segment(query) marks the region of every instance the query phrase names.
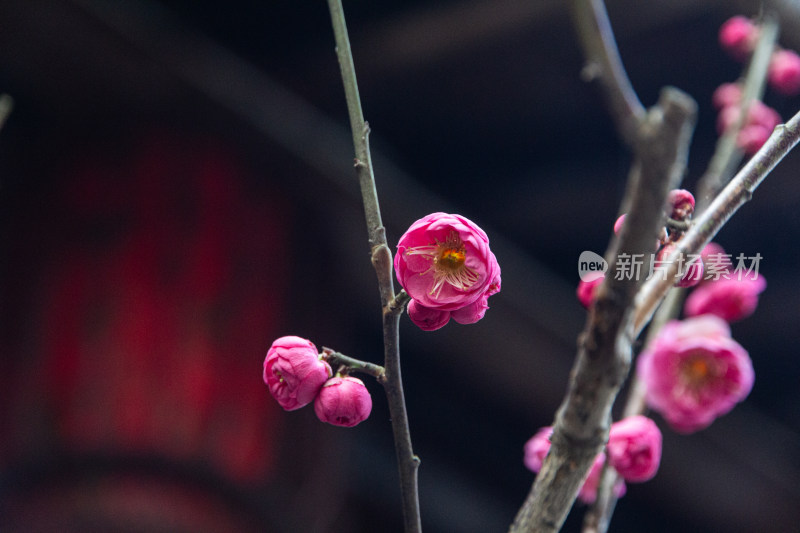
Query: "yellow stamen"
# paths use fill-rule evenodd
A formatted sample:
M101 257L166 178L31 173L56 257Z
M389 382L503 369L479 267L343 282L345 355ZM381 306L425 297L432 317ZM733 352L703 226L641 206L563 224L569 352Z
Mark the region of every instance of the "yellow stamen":
M460 290L466 290L477 282L480 276L473 270L465 265L467 251L457 232L451 231L443 243L437 240L435 244L410 248L405 252L409 255L420 255L430 260L432 265L420 275L427 275L433 272L433 283L429 294L435 297L439 295L445 283L449 284Z

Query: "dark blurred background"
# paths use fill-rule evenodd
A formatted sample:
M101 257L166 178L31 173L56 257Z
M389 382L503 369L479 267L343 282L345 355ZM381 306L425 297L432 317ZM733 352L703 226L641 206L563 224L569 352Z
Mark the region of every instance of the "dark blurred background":
M374 362L382 358L379 303L352 161L353 152L327 8L323 1L5 0L0 5L0 91L14 96L15 108L0 134L0 223L2 243L0 294L0 529L4 531L145 531L396 532L402 530L394 453L383 390L368 381L375 407L369 420L350 430L320 424L310 408L284 414L260 380L263 355L274 338L290 333ZM585 313L574 297L580 251L605 251L626 177L630 156L618 141L596 86L579 81L582 60L564 3L554 0L345 1L345 5L387 231L392 245L412 221L433 211L461 212L486 229L503 270L503 289L482 322L424 333L403 319L401 344L413 443L422 460L420 483L424 529L431 533L506 531L534 478L522 465L522 445L539 427L550 424L563 395ZM661 471L652 482L629 486L612 522L612 531L793 531L800 519L800 365L798 353L800 155L793 153L777 169L717 238L730 254L763 255L760 270L770 284L755 315L733 326L733 335L753 356L757 382L747 401L696 435L677 436L656 416L666 438ZM733 14L757 15L762 2L677 0L657 2L607 1L625 65L644 105L653 105L662 86L676 85L698 100L699 114L685 185L690 189L704 170L716 141L711 95L717 85L737 79L742 67L717 47L717 28ZM783 46L800 50L800 10L789 0L765 2L781 15ZM766 101L788 119L800 106L800 100L767 93ZM577 506L563 529L578 532L583 508Z

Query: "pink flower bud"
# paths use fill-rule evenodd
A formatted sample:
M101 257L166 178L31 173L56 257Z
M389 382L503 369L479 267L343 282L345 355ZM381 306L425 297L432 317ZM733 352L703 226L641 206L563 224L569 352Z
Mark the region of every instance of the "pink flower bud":
M553 429L550 425L541 428L536 434L527 441L524 447L524 464L530 470L535 473L539 472L551 445L550 438Z
M684 220L694 212L695 202L694 196L689 191L682 189L676 189L669 192L668 197L668 203L671 207L671 212L670 216L672 219L681 221Z
M621 214L615 222L614 225L613 230L615 234L619 234L621 230L626 218L626 214Z
M263 366L263 378L273 396L285 410L290 411L298 409L310 403L316 396L323 384L332 374L329 364L322 360L314 344L309 340L294 336L284 336L273 342L266 355Z
M771 131L781 122L780 114L774 109L768 106L759 100L752 101L748 110L746 125L759 125L764 127Z
M580 280L576 291L578 299L583 307L587 309L589 308L594 300L595 294L597 289L604 279L604 275L591 281Z
M345 377L335 377L328 380L322 387L314 403L314 410L320 420L337 426L352 427L365 420L370 414L372 407L372 402L370 394L362 381L356 378L349 376Z
M789 50L776 50L772 56L768 72L768 81L774 89L783 94L789 96L793 96L800 93L800 57L796 52Z
M662 445L662 436L660 430L651 419L641 415L636 415L622 420L611 425L607 450L609 462L626 481L635 482L644 482L654 477L660 464Z
M454 312L472 306L452 317L463 323L470 323L481 319L488 304L481 302L500 290L500 268L494 255L489 248L489 240L485 233L474 223L462 216L442 213L434 213L415 222L400 239L394 262L397 279L412 299L419 305L432 310Z
M420 304L415 300L412 299L409 303L407 309L408 315L412 322L424 331L433 331L441 328L449 322L451 316L451 312L428 308Z
M620 232L626 220L627 214L621 214L615 222L613 229L614 233L618 235ZM661 245L659 238L656 241L654 250L658 250ZM662 229L663 237L666 237L666 231Z
M690 287L696 285L703 279L704 265L699 255L695 255L676 259L679 263L679 266L674 286L679 287ZM669 257L678 248L673 244L667 244L657 254L654 263L654 271L661 272L659 275L663 277L670 264Z
M728 322L738 321L751 315L757 307L759 294L766 289L766 281L763 275L738 278L739 277L722 278L704 283L687 296L683 312L689 317L710 314L717 316Z
M721 46L735 58L741 60L745 59L752 51L755 45L758 34L758 28L754 25L750 19L742 16L734 16L722 25L719 32L719 41Z
M766 142L773 131L760 125L749 125L742 128L737 135L736 142L737 146L747 155L754 155Z
M742 87L737 83L726 83L719 86L714 92L712 96L712 104L716 109L721 110L727 107L735 107L739 105L742 95Z
M755 100L750 103L746 119L742 125L742 130L753 126L757 126L766 129L770 133L781 121L781 117L775 110L758 100ZM720 135L736 125L739 119L740 111L738 105L725 107L719 112L717 123L717 130ZM747 135L753 138L753 132Z
M637 374L645 386L647 404L662 415L674 430L683 433L690 433L707 427L716 418L728 412L748 395L752 387L754 378L752 363L746 350L730 337L730 330L726 322L712 314L667 323L655 338L640 355L637 361Z

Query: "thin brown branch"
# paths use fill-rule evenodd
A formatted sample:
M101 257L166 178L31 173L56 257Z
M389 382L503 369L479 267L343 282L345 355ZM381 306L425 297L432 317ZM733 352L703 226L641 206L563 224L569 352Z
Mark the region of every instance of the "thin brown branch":
M400 482L405 529L407 533L417 533L421 531L421 523L418 492L418 473L419 459L413 452L401 377L399 343L399 319L404 307L395 296L393 282L392 259L382 222L369 149L369 128L363 116L352 54L341 0L328 0L336 45L336 51L340 66L349 115L355 151L355 165L363 200L372 261L378 280L382 311L385 379L381 381L385 390L393 430Z
M325 360L335 369L343 367L348 372L359 372L373 376L378 382L383 383L385 380L385 371L384 367L348 356L327 347L323 347L323 352L325 355Z
M630 206L622 231L606 253L606 260L609 264L608 274L598 290L584 330L580 337L578 351L567 394L556 416L550 450L527 498L510 529L512 533L531 532L554 532L560 528L596 456L607 440L613 402L629 371L633 333L633 316L631 304L639 284L638 276L618 276L621 258L648 255L664 221L663 208L668 190L677 183L681 175L695 118L696 106L692 99L676 89L663 89L658 105L648 112L638 131L635 147L636 159L629 178L624 203Z
M631 147L635 144L638 127L645 115L645 110L632 87L622 64L605 7L602 0L572 0L571 4L573 20L587 62L583 71L584 78L589 80L596 79L600 81L610 111L620 137Z
M779 31L779 25L776 17L767 15L761 22L758 41L747 67L742 89L742 97L739 106L739 117L735 124L720 136L708 168L698 182L697 191L697 212L703 211L733 175L737 166L741 163L744 154L735 141L745 121L749 108L753 102L762 98L765 88L768 69Z

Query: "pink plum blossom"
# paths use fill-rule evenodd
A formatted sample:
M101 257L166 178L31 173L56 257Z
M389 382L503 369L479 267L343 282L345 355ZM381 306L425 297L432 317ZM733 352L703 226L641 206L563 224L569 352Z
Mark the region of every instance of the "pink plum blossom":
M793 96L800 93L800 57L796 52L789 50L776 50L773 54L770 63L768 73L768 81L773 88L784 95Z
M748 395L753 385L754 375L752 364L747 351L731 338L728 324L719 317L712 315L704 315L679 321L671 321L664 326L657 336L638 357L637 374L646 387L646 401L651 408L659 412L676 432L689 433L708 427L715 418L728 412Z
M758 27L749 19L743 16L734 16L726 21L721 27L719 33L719 41L722 48L729 52L735 58L741 60L745 59L753 50L758 34Z
M489 247L489 239L483 230L463 216L443 213L434 213L415 222L400 239L394 265L398 281L417 305L432 310L458 312L451 315L454 319L463 323L470 323L479 320L485 312L488 297L500 290L500 267Z
M687 297L684 307L684 313L689 317L707 314L715 315L729 322L738 321L751 315L757 307L759 294L766 289L766 279L761 275L742 276L740 280L732 275L729 279L722 277L713 281L708 281L699 286Z
M553 429L550 425L542 428L531 438L527 441L524 447L524 463L527 468L536 474L540 471L551 444L550 438ZM593 503L596 498L596 493L606 458L606 454L601 452L596 458L587 477L577 495L580 500L587 504ZM614 487L615 496L620 497L625 494L626 489L624 481L620 480Z
M317 416L320 420L337 426L352 427L367 419L372 410L372 402L371 397L363 382L357 378L347 376L345 377L335 377L328 380L322 387L314 403L314 409Z
M268 351L263 364L263 380L268 386L271 394L285 410L290 411L298 409L313 401L323 384L332 374L329 364L321 359L317 349L311 341L295 336L284 336L274 341Z
M640 415L635 415L616 422L611 425L607 447L607 451L609 462L626 481L635 482L642 482L654 478L660 464L662 445L662 436L660 430L650 418Z

